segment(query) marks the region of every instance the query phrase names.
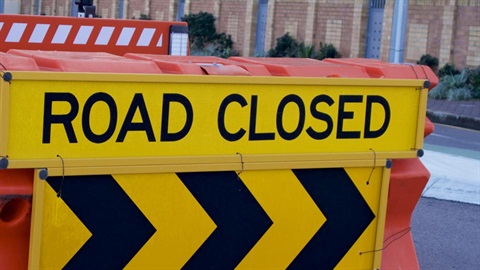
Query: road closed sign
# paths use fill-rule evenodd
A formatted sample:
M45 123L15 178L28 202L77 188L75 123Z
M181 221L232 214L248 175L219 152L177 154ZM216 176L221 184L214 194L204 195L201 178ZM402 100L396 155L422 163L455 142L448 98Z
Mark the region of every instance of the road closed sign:
M323 168L244 171L194 172L143 174L61 176L35 180L29 267L33 269L332 269L378 269L380 264L388 187L389 169L383 167Z
M8 93L8 98L0 101L8 114L2 117L2 127L9 126L1 134L0 140L2 155L8 156L12 166L21 167L22 161L34 164L39 160L55 160L58 166L58 156L75 161L83 160L82 166L98 166L98 160L104 160L112 166L120 165L114 160L125 159L150 158L154 164L156 157L176 157L181 164L182 157L205 158L231 156L239 153L246 156L338 154L348 156L359 154L371 159L372 152L382 155L388 153L388 158L403 157L415 157L422 144L425 111L426 91L421 80L346 79L330 78L228 77L152 75L86 74L37 74L16 72L4 91Z

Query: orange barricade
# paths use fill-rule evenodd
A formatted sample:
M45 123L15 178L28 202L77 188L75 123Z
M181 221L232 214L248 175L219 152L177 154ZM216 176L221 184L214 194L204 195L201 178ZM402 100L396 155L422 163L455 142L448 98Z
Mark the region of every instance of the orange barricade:
M8 70L29 71L37 71L40 69L32 58L18 56L1 52L0 53L0 70Z
M325 62L307 58L268 58L246 57L231 57L228 59L235 61L247 63L264 65L273 76L285 76L308 77L335 77L358 78L368 78L370 77L363 67L359 67Z
M33 186L33 169L11 169L9 170L0 170L0 255L1 269L27 269L29 250L30 227L31 215L31 209Z
M149 60L155 62L164 73L177 74L192 74L203 75L207 74L212 75L241 75L264 76L271 76L270 72L262 65L252 64L237 62L217 57L209 56L179 56L161 55L143 54L127 53L125 57L134 59Z
M425 119L425 121L424 138L433 133L434 131L434 125L428 118L427 116Z
M438 84L438 78L435 74L429 67L420 65L402 64L398 64L384 63L376 59L354 58L329 58L324 60L324 62L334 63L354 66L361 67L365 68L366 72L373 78L405 79L425 79L429 81L430 85L429 89L431 89Z
M419 269L415 248L410 229L411 219L412 214L424 188L428 181L430 174L418 158L414 159L394 159L391 172L389 192L385 225L384 240L384 248L382 256L382 269Z
M10 49L8 54L33 58L40 69L46 71L82 72L104 72L127 73L163 73L153 62L149 61L134 60L112 54L100 52L80 52L58 51L20 50Z
M419 269L415 248L410 229L411 217L418 201L428 181L430 174L417 157L416 159L394 160L391 174L384 238L384 248L382 256L382 268L387 269ZM405 64L397 64L383 63L375 59L348 58L346 59L325 59L324 61L328 62L355 66L364 68L372 78L425 79L430 82L429 89L431 89L438 84L438 78L430 68L426 66ZM426 117L424 132L424 138L434 131L434 124Z
M4 163L7 160L0 156L0 269L27 269L28 263L30 232L31 210L33 187L33 169L3 169L8 165ZM39 71L40 69L32 58L24 57L0 52L0 70Z
M0 19L0 44L0 51L4 52L13 49L64 51L101 52L107 52L118 55L135 52L142 53L183 55L187 53L188 41L186 22L167 22L155 20L126 20L77 18L57 16L42 16L1 14Z
M425 79L431 81L430 88L438 83L438 79L429 68L421 66L388 64L368 59L329 59L322 61L312 59L233 57L227 60L215 57L180 57L148 54L128 53L122 56L99 52L75 52L41 51L10 49L8 55L0 53L1 62L12 66L14 56L18 59L19 66L17 70L40 70L80 72L145 73L195 74L200 75L280 76L315 77L374 78L390 78ZM382 268L418 269L419 267L410 229L411 217L414 209L430 176L428 171L418 159L393 160L386 216L382 262ZM23 269L27 267L30 229L30 215L32 191L33 170L2 170L0 174L0 260L7 269ZM433 132L434 126L427 117L424 132L425 137ZM4 69L15 70L15 68L4 67Z

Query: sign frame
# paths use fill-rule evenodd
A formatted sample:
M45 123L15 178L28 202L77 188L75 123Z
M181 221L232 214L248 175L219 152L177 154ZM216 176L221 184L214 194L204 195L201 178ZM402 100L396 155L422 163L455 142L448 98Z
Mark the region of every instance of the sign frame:
M82 175L94 173L116 173L121 172L130 173L145 172L149 173L188 170L192 165L201 170L229 170L254 169L266 166L272 169L288 167L309 167L312 163L316 166L329 167L332 161L339 162L344 161L348 164L365 161L369 162L373 159L412 158L422 155L423 139L423 131L425 123L427 92L425 80L402 79L374 79L279 77L209 76L138 74L119 74L63 73L41 72L10 72L12 80L0 82L0 141L0 155L8 159L8 168L43 168L48 169L48 175ZM414 143L408 151L380 151L366 147L364 151L333 153L322 153L321 151L313 153L263 154L252 154L240 151L219 155L194 155L139 157L118 157L110 158L96 157L74 158L58 155L50 158L30 159L13 158L8 156L9 144L12 138L8 138L10 115L10 91L12 84L18 81L31 81L74 82L82 81L93 82L150 83L162 83L203 85L208 84L216 85L220 84L237 85L285 85L294 87L311 86L347 86L370 87L407 87L419 92L415 136Z
M382 253L384 246L384 231L390 178L391 168L391 161L385 165L373 167L371 163L369 167L368 165L359 166L367 171L378 169L382 170L380 179L376 178L371 179L371 181L376 181L380 180L379 187L380 194L377 194L378 198L378 209L375 209L376 217L374 246L373 250L354 250L353 245L350 249L349 254L358 253L359 256L373 256L372 265L372 269L379 269L381 265ZM29 258L29 269L40 269L42 238L44 234L42 230L45 201L45 192L48 185L47 182L39 177L41 169L35 169L34 190L35 195L33 199L31 232ZM337 163L333 162L328 168L339 168L345 165L342 163ZM349 168L352 169L357 167L346 165L345 169ZM318 167L307 167L311 169L315 169ZM140 173L139 176L148 174ZM63 200L61 197L54 199ZM68 186L68 180L64 183ZM241 171L236 172L241 174ZM336 179L332 179L334 182ZM54 206L48 206L51 208ZM369 226L373 224L372 222Z

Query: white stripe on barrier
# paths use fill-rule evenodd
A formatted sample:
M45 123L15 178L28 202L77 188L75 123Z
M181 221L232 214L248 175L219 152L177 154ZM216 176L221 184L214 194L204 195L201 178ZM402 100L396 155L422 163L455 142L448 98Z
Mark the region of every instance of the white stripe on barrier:
M93 26L81 26L77 34L73 43L73 44L80 45L84 45L87 43L93 29Z
M11 28L6 38L5 42L19 42L26 28L27 24L25 23L13 23Z
M100 32L95 42L95 45L107 45L110 40L111 37L115 28L116 27L109 27L105 26L103 27L102 27Z
M163 43L163 34L161 34L156 46L158 47L162 47Z
M50 24L37 24L35 27L33 32L32 33L28 42L31 43L42 43L50 26Z
M2 28L4 23L2 22L0 22L0 31Z
M116 45L121 46L128 46L135 31L135 28L129 27L124 27L122 30L118 40L117 41Z
M154 28L144 28L142 32L140 37L136 45L139 46L149 46L152 40L155 30Z
M64 44L71 30L72 26L73 25L59 25L52 40L52 44Z

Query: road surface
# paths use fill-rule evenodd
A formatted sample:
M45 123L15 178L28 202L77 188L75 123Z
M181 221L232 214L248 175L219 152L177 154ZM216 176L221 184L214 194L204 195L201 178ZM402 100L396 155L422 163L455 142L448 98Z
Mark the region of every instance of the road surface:
M469 269L480 269L480 131L476 131L436 124L434 133L425 139L425 156L421 159L432 175L412 217L412 234L415 244L418 259L421 269Z

